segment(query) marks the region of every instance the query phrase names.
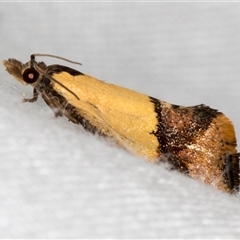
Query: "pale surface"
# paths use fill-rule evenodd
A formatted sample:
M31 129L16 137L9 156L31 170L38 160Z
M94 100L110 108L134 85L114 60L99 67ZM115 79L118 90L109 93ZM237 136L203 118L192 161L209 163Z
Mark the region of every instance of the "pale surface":
M170 172L163 166L157 166L135 157L88 133L64 119L55 119L52 112L41 100L34 104L21 104L23 92L30 98L33 89L22 86L6 73L2 67L0 73L0 140L0 238L77 238L234 238L240 238L240 196L232 197L175 172ZM82 62L83 66L73 66L88 74L112 83L124 86L173 103L184 105L192 105L204 103L222 111L234 122L239 140L240 136L239 111L240 67L240 4L210 3L94 3L0 3L1 59L12 57L28 62L30 53L51 53ZM53 59L45 59L47 64L59 62Z

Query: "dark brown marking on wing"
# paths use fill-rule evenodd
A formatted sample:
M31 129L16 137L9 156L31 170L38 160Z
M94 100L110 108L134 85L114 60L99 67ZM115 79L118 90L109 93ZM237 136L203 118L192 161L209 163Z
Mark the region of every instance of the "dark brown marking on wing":
M81 72L66 66L60 65L51 65L47 67L46 72L51 75L53 74L57 74L62 72L66 72L72 75L72 76L85 75Z
M202 134L209 126L214 118L219 114L217 110L212 109L204 105L200 105L192 107L183 107L175 105L167 105L166 103L162 103L157 99L150 97L150 101L154 104L154 109L157 116L158 122L156 130L151 133L157 137L159 144L159 148L158 150L160 154L169 154L169 162L177 169L183 172L188 172L188 161L185 157L181 157L180 152L185 149L191 144L195 142L196 137Z

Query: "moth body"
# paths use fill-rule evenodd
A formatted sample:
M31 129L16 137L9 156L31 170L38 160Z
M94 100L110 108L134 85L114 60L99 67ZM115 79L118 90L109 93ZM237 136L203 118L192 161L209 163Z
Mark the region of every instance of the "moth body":
M239 156L236 149L237 144L233 124L223 113L204 105L200 105L189 107L174 105L146 95L125 88L101 81L71 68L60 65L47 65L42 62L35 62L35 55L32 55L30 61L24 64L14 59L8 59L3 62L7 71L23 84L30 84L34 87L33 98L23 100L30 102L36 101L39 94L54 112L56 117L65 115L72 123L80 124L88 131L111 138L120 146L153 162L158 162L167 159L173 168L185 173L191 177L200 180L226 192L235 192L239 190Z

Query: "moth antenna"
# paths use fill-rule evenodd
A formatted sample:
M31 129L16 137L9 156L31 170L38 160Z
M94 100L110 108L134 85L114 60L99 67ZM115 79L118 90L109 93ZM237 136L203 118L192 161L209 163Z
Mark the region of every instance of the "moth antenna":
M68 91L79 100L80 100L78 96L72 91L65 86L61 83L59 82L51 76L48 74L43 70L39 67L34 59L34 57L33 59L31 54L31 59L34 69L35 69L44 76L57 84L58 84L62 87Z
M50 54L42 54L36 53L38 54L33 54L31 55L31 59L35 59L35 56L48 57L50 57L60 59L74 64L83 65L81 63L67 59L62 57Z

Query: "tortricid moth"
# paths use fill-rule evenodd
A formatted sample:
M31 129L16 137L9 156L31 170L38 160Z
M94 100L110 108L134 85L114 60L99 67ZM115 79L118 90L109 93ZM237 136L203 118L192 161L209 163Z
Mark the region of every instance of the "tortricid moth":
M123 87L104 82L69 67L60 65L47 65L43 62L36 62L35 56L41 56L56 57L48 54L32 54L29 62L24 64L15 59L4 60L3 63L7 71L23 84L31 84L33 88L33 98L22 100L26 102L35 102L40 94L45 102L53 111L56 117L65 116L74 123L80 124L88 131L110 138L120 146L153 162L167 161L172 168L221 190L230 193L239 192L239 155L236 148L237 144L233 124L224 114L203 104L189 107L174 105L166 102Z

